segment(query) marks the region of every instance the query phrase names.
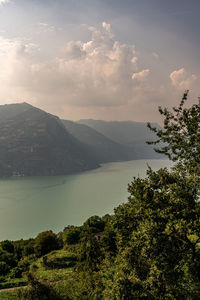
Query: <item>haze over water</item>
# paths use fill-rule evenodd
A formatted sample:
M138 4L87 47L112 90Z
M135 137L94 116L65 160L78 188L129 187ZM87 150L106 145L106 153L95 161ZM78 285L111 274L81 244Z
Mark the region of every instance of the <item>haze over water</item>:
M145 177L147 166L148 163L154 170L164 167L168 167L172 164L167 160L136 160L132 161L102 164L102 168L74 175L47 177L29 177L23 178L1 179L0 184L1 195L0 196L0 240L8 239L15 240L25 238L35 237L39 232L52 229L55 233L61 231L68 225L80 225L89 217L93 215L97 215L101 216L107 213L112 213L114 208L123 202L126 202L129 195L127 191L127 186L132 180L134 176Z

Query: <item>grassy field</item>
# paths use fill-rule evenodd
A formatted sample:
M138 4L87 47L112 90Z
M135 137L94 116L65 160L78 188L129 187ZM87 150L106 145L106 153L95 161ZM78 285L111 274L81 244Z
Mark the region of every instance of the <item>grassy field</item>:
M9 291L0 291L0 300L16 300L17 298L17 294L16 290L11 290Z
M23 278L9 278L5 280L6 281L0 283L0 289L3 289L16 287L23 286L27 284L27 279L25 275Z

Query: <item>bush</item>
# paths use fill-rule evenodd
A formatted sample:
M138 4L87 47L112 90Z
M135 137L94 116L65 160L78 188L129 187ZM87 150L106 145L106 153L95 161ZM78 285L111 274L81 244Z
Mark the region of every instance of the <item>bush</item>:
M69 245L77 244L80 240L81 231L80 228L75 228L77 227L66 230L66 232L64 232L64 238L63 236L64 242L65 243Z
M17 260L16 260L14 255L5 251L0 251L0 260L1 262L5 262L8 266L12 268L17 266Z
M60 300L64 299L59 296L57 294L53 289L51 286L47 286L47 285L43 283L38 281L33 275L34 274L29 273L28 275L29 287L25 289L21 289L17 291L17 299L20 300ZM68 299L70 298L65 298Z
M105 222L103 221L101 217L97 216L93 216L89 218L84 222L83 227L84 229L88 229L94 233L101 232L103 231L105 226Z
M1 248L6 251L10 253L14 253L14 246L12 242L8 240L4 240L6 241L2 241L1 244Z
M12 269L10 273L10 277L13 278L21 278L22 276L23 269L18 267L16 267Z
M54 269L55 268L67 268L72 267L76 264L77 260L77 258L74 254L70 254L72 255L60 257L52 256L44 256L43 259L43 266L46 267Z
M34 250L37 257L40 257L54 250L60 249L59 248L59 242L56 235L51 231L46 231L39 234L38 235L35 240Z
M5 276L7 273L8 275L8 273L10 269L8 265L4 262L0 262L0 276Z

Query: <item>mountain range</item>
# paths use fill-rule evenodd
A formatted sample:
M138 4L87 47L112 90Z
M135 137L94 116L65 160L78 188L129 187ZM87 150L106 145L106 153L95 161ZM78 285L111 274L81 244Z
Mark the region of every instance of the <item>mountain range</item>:
M77 122L73 122L68 120L61 120L57 117L33 106L27 103L19 103L17 104L9 104L0 106L0 177L21 176L36 176L61 175L84 171L96 168L102 163L108 162L147 158L160 158L158 154L154 153L151 148L145 144L145 141L153 138L152 134L146 127L146 123L124 122L109 122L94 120L81 120Z

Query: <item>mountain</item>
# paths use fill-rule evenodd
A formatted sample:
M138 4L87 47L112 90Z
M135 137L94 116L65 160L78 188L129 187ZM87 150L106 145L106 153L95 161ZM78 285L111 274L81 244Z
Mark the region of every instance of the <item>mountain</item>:
M79 141L69 133L67 131L58 117L45 112L26 103L20 103L0 106L0 177L8 176L49 175L59 175L82 171L98 167L98 160L94 157L88 154L85 148L80 141Z
M0 177L15 176L63 175L92 169L98 167L100 163L147 158L159 158L158 154L155 154L151 147L145 144L145 140L152 140L153 136L144 123L128 122L108 122L97 120L81 120L78 122L74 122L66 120L61 120L57 117L42 110L32 106L27 103L0 105Z
M119 143L110 139L89 126L83 124L79 124L68 120L62 120L62 121L68 132L72 135L83 144L84 144L89 153L91 153L96 156L96 157L100 163L129 160L133 159L137 159L137 155L132 147L127 146Z
M138 158L142 159L143 158L161 158L161 156L153 150L153 146L147 145L146 142L147 141L155 140L155 134L148 129L146 123L141 122L123 121L113 121L109 122L100 120L87 119L83 119L76 122L80 124L86 125L90 127L115 142L129 147L133 149L133 153L135 157L131 158L133 159ZM160 127L157 123L153 124L153 125L159 128Z

